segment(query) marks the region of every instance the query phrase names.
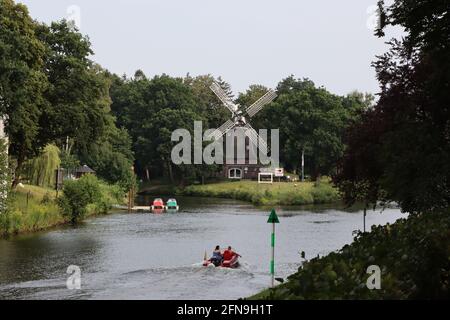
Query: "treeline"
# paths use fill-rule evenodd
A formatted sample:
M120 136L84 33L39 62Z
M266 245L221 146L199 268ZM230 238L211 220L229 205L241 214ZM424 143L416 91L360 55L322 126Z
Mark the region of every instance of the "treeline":
M185 128L192 132L194 119L203 121L203 129L216 128L229 119L230 114L209 88L215 79L209 74L196 77L174 78L164 75L148 79L140 69L133 78L117 77L111 87L112 110L116 117L119 125L125 127L131 135L136 158L137 167L142 177L167 175L172 181L177 178L193 180L218 171L219 166L174 166L169 158L174 143L170 141L172 131L178 128ZM353 122L357 121L362 111L370 107L373 101L373 96L356 92L343 96L334 95L322 87L318 87L309 79L296 79L292 75L279 83L276 89L279 96L274 102L266 106L251 122L255 129L280 129L280 161L287 170L298 171L301 165L301 154L305 154L306 172L315 180L321 175L328 175L335 172L336 162L342 155L345 147L342 139L345 129ZM243 106L249 106L267 92L268 88L260 85L252 85L245 93L241 93L233 100ZM230 86L220 78L216 80L231 97Z
M230 118L230 113L208 87L216 80L229 96L244 107L252 104L268 90L262 85L253 85L245 92L233 98L229 84L222 79L207 75L179 78L162 75L149 79L140 69L131 77L113 75L91 60L92 48L88 38L80 34L72 24L64 20L47 25L34 21L29 15L26 7L11 0L1 0L0 13L0 113L6 116L6 132L10 140L9 151L14 171L13 187L23 178L35 184L49 186L54 183L54 169L59 166L70 170L85 164L93 168L102 179L114 183L119 182L125 187L133 183L133 168L141 180L164 177L174 182L185 184L215 175L222 170L219 165L173 165L170 156L174 144L171 140L172 131L181 127L193 131L194 120L203 121L203 130L218 127ZM373 96L356 92L340 97L306 79L297 79L291 76L280 81L276 89L279 96L274 102L264 108L251 122L255 128L280 129L280 162L288 171L299 171L303 152L305 156L306 172L315 181L320 175L335 174L337 161L344 153L343 133L350 123L358 121L360 114L372 104Z

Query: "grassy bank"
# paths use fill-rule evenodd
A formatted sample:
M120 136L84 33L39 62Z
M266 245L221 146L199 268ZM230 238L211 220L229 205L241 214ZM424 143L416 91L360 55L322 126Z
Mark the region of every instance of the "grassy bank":
M352 244L345 246L339 251L320 258L313 259L303 265L298 272L288 277L288 282L271 289L265 290L249 299L441 299L448 298L450 294L450 211L438 213L417 215L402 219L391 225L374 227L370 233L361 234L357 236ZM369 265L378 265L381 269L381 290L369 290L365 284L369 276L366 272Z
M7 235L31 232L42 230L70 222L70 218L63 214L56 200L56 193L54 190L25 184L23 188L19 187L10 194L8 209L6 213L0 214L0 235ZM124 204L123 193L117 187L101 183L100 188L102 195L102 202L88 204L86 216L90 216L107 213L114 204Z
M294 205L317 204L330 203L339 201L340 197L338 192L326 178L316 183L310 182L299 182L295 183L285 182L275 182L272 184L259 184L255 181L245 181L224 182L202 185L195 185L189 186L177 192L182 195L191 196L214 197L236 199L251 202L256 205Z

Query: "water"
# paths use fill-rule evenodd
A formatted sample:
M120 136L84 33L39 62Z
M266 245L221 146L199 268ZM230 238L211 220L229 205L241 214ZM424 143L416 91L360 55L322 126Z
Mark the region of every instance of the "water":
M78 227L66 227L40 233L0 240L0 299L235 299L255 294L269 285L270 237L271 225L266 223L269 209L257 208L242 202L222 199L180 198L181 211L176 214L155 215L138 213L132 214L121 212L98 218L90 219ZM299 251L305 251L307 259L333 251L352 241L352 231L362 228L362 211L347 212L340 209L322 208L316 209L295 208L279 209L280 222L277 226L276 261L276 276L283 278L297 270L301 260ZM232 245L242 256L242 267L238 269L206 268L201 266L205 250L210 254L216 244L223 246ZM391 223L403 216L398 209L387 209L383 213L368 211L367 225ZM82 290L68 290L66 286L67 277L66 270L69 265L76 265L81 268Z

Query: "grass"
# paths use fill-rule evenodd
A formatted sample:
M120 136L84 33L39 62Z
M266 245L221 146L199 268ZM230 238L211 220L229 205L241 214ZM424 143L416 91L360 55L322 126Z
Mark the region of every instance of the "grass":
M6 235L31 232L49 228L55 226L66 223L67 221L60 212L59 208L55 202L56 192L53 190L29 185L25 185L23 188L19 187L14 191L10 193L9 208L7 212L0 215L0 233Z
M46 229L63 224L69 223L70 219L62 214L60 207L56 204L56 191L52 189L30 185L24 185L24 187L17 187L14 191L10 193L9 200L8 209L6 213L0 214L0 235L7 235L33 232ZM123 194L117 186L102 183L100 186L103 200L102 204L89 204L86 217L105 213L105 208L111 208L112 204L122 204L126 202ZM63 194L59 191L59 195Z
M201 185L192 185L178 191L179 195L227 198L242 200L251 202L256 205L294 205L317 204L330 203L339 201L340 197L338 192L331 184L327 178L323 178L320 182L275 182L272 184L259 184L255 181L241 180L243 181L231 181Z

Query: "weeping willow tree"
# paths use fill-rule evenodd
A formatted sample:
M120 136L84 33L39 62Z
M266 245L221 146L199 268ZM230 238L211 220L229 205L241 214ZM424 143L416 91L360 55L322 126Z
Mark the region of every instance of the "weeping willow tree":
M31 184L40 186L45 187L53 187L55 183L55 170L59 167L61 162L59 154L60 154L60 149L56 146L51 144L47 145L40 156L29 161L28 166L28 179Z

